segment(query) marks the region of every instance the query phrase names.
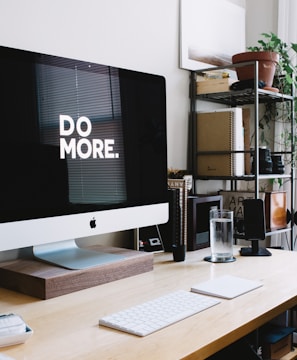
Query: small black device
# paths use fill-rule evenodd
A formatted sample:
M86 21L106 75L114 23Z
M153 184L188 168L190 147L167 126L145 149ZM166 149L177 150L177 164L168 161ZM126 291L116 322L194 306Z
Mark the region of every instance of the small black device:
M265 222L264 203L262 199L246 199L243 201L244 211L244 225L245 239L251 241L252 248L248 247L241 248L240 253L243 256L269 256L272 254L265 248L259 248L259 240L265 240L265 231L266 227Z
M162 240L159 230L158 225L153 225L147 227L139 228L139 250L142 250L148 252L158 252L163 251L163 247Z

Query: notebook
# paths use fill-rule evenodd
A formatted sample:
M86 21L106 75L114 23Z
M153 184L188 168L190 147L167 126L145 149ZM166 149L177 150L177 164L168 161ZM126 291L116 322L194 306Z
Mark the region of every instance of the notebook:
M207 295L215 296L228 299L231 299L263 286L263 283L259 281L251 280L230 275L226 275L208 281L197 284L191 287L191 291L194 292Z
M223 154L198 154L197 161L197 174L204 176L243 176L245 172L244 152L231 153L234 151L244 151L244 138L243 115L241 108L227 108L206 112L197 112L197 151L223 151Z

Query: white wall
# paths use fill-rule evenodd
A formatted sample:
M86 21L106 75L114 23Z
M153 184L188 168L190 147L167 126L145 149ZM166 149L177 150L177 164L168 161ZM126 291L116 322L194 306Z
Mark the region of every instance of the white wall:
M257 41L261 38L261 33L267 33L272 32L277 33L278 11L278 0L246 0L246 42L247 46L253 46L257 45Z

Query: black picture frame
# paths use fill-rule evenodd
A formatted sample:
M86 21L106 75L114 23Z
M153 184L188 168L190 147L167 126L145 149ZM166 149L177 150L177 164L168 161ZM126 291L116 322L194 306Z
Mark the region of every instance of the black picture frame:
M188 196L187 207L187 250L192 251L202 249L210 246L209 229L209 210L215 207L222 210L223 199L223 195L194 195L192 196Z

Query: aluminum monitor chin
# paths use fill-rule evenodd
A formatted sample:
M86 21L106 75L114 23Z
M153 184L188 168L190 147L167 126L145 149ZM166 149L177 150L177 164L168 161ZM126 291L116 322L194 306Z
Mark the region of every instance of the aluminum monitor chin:
M81 61L4 47L0 47L0 61L1 81L4 91L1 101L1 118L2 138L1 142L0 219L0 251L34 246L34 254L47 261L52 261L70 268L93 266L102 261L113 261L100 258L88 259L94 256L78 248L73 239L168 222L166 115L166 89L165 80L162 76L149 74ZM77 252L88 258L81 263L73 266L72 261L76 262ZM58 260L62 253L70 261L66 264Z

